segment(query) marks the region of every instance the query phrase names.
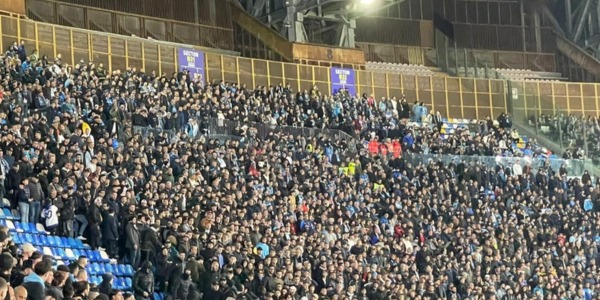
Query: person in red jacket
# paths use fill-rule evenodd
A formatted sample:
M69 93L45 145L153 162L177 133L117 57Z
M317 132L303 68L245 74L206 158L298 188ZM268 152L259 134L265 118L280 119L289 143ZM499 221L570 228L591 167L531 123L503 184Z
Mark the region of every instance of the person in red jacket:
M368 149L370 154L374 156L378 154L379 152L379 143L376 138L373 138L368 144Z
M398 139L394 139L392 142L392 153L394 158L397 158L401 156L402 152L402 147L400 142Z

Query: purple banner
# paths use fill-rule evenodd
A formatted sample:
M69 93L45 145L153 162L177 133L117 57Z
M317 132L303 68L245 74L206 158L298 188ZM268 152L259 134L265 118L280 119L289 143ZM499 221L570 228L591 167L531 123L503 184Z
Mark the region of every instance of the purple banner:
M179 55L178 62L179 71L188 70L191 77L193 81L204 81L205 77L205 56L204 52L197 50L192 49L180 48L178 52Z
M353 69L337 68L333 67L330 72L331 77L332 89L333 94L336 94L339 90L344 88L347 89L350 95L355 96L357 92L356 85L356 74Z

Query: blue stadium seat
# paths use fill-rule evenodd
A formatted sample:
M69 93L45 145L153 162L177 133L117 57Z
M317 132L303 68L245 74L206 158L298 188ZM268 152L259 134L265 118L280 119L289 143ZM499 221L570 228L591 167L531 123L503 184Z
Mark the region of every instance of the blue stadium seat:
M19 211L15 209L16 210L9 210L12 216L12 219L15 220L21 220Z
M89 250L85 250L83 248L80 252L87 257L90 262L99 262L101 261L97 260L93 252L94 251Z
M63 248L58 248L58 252L60 256L64 260L68 260L69 258L69 257L66 252Z
M34 234L30 234L33 238L33 244L37 246L43 246L40 236Z
M37 235L41 241L42 246L49 246L50 244L50 243L47 236L45 235Z
M121 290L125 288L126 287L126 283L125 278L119 278L119 289L121 289Z
M101 263L98 263L99 269L100 267L100 272L101 272L100 274L102 275L106 273L108 273L108 272L105 267L105 264Z
M104 261L101 257L99 252L96 250L86 250L87 255L90 259L90 260L98 262L104 262Z
M30 224L31 223L21 223L21 226L24 231L25 232L35 234L36 232L31 229Z
M81 249L91 250L92 248L88 245L83 243L82 240L78 239L74 239L77 246Z
M135 272L132 266L128 264L128 265L125 266L125 276L132 277Z
M61 248L51 248L52 253L56 260L57 259L62 259L62 257L59 252L58 250Z
M69 247L76 249L80 249L77 245L75 241L76 240L70 237L68 238L67 239Z
M96 274L92 266L92 264L88 264L86 268L85 268L89 276L95 276Z
M124 288L124 282L122 278L118 277L119 278L115 278L114 283L115 281L118 290L123 290Z
M123 273L123 268L122 270L119 266L121 265L119 265L118 264L113 266L114 273L112 273L116 276L121 276L125 275Z
M126 289L131 289L132 287L132 279L130 278L125 278L126 283L125 287L126 285Z
M63 247L62 242L60 239L61 238L56 236L50 235L49 234L48 239L53 241L53 243L55 246L56 247Z
M101 269L99 264L97 263L93 263L92 265L92 269L96 275L103 275L104 273Z
M24 228L23 230L23 226L20 221L15 221L14 223L13 221L14 229L17 232L25 232Z
M12 220L14 219L14 215L13 217L11 210L7 208L5 208L2 210L4 215L6 219Z
M37 224L31 223L27 223L27 225L29 232L37 234L39 234L41 233L37 230L36 225Z
M104 266L106 273L116 274L114 273L116 273L115 266L111 264L104 264Z
M21 234L24 236L24 240L28 243L34 244L34 239L32 235L27 233L23 233L25 234Z
M79 250L74 248L70 248L73 252L76 260L77 259L81 256L86 254L79 251Z
M115 289L119 289L118 286L118 278L114 278L112 284L112 288Z
M53 236L47 236L46 239L47 237L48 245L51 247L58 247L57 243L56 242L56 241Z
M7 218L4 212L4 210L0 210L0 219L5 219Z
M116 266L120 269L119 270L120 276L126 276L127 272L126 267L124 264L120 264Z
M13 239L14 243L18 245L24 243L21 239L22 238L18 235L20 234L13 234L11 235L12 237L12 241Z
M61 241L62 244L64 248L72 248L67 237L60 237Z

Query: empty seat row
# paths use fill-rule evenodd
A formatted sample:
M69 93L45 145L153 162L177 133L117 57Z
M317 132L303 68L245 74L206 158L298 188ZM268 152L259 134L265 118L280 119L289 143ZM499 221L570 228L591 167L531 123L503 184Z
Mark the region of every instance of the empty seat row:
M100 263L91 263L86 267L86 271L87 271L89 275L98 275L100 276L104 274L109 273L116 275L114 276L132 277L135 271L131 265L120 264Z
M90 262L110 262L110 259L106 253L102 251L94 250L75 249L67 248L66 249L53 247L44 246L42 249L43 254L55 257L56 259L60 259L72 261L76 260L79 256L86 256Z
M39 234L46 234L48 233L44 228L42 224L25 223L21 223L20 221L4 219L0 219L0 224L5 226L12 232Z
M53 236L42 234L18 233L13 233L12 236L16 244L30 243L35 246L47 246L57 248L87 249L90 249L89 245L84 245L82 241L78 239L63 237Z
M130 290L132 287L132 282L131 278L125 278L117 277L113 279L112 287L113 289L126 290ZM89 282L98 285L102 282L102 277L100 276L90 276L89 278Z
M20 220L20 217L17 211L15 209L14 213L8 208L2 208L4 209L0 210L0 219L16 220Z

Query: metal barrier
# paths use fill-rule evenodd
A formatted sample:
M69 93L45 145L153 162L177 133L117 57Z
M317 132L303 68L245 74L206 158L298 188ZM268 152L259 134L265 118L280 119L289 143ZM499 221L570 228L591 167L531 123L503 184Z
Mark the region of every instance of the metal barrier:
M536 172L543 168L547 169L551 169L557 173L561 167L566 168L567 176L581 176L586 170L590 171L593 167L591 160L563 159L520 157L486 156L445 155L431 154L418 154L407 152L409 153L403 153L402 157L408 162L414 165L421 163L427 163L431 161L435 162L440 161L445 164L455 163L453 164L463 163L470 165L479 165L494 169L497 165L506 168L511 167L514 165L519 165L523 168L530 167Z
M241 131L246 131L242 128L245 127L252 130L251 136L258 139L265 140L270 133L280 133L293 136L294 138L305 137L322 137L330 140L339 145L346 145L343 147L352 153L357 153L357 142L351 135L341 130L286 126L273 125L261 123L247 122L242 122L220 119L210 118L205 121L207 130L209 136L218 135L223 135L240 136Z

